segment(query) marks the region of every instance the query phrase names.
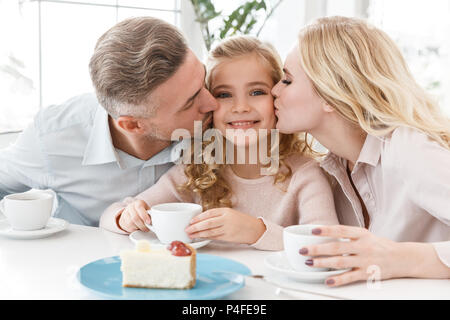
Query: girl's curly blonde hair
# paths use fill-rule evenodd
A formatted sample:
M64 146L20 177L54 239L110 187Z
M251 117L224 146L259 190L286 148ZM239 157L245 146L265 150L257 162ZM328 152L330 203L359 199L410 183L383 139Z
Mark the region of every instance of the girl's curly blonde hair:
M212 75L216 67L224 61L240 57L247 55L254 54L267 66L267 70L270 74L274 84L280 81L282 77L282 65L281 60L276 50L271 44L263 42L254 37L248 36L237 36L226 39L222 42L211 51L207 63L206 86L211 89ZM204 210L220 207L232 207L231 199L232 191L224 177L224 170L228 164L209 164L204 161L200 164L195 164L192 160L190 164L186 165L184 172L187 178L187 182L179 187L180 189L192 192L199 197ZM300 154L312 156L316 155L311 147L311 141L308 142L307 134L281 134L280 132L279 137L278 154L269 156L278 156L279 162L279 168L274 174L274 184L283 182L292 175L292 171L285 161L289 156L295 154ZM209 141L202 144L203 149L212 142ZM203 160L206 154L204 152Z

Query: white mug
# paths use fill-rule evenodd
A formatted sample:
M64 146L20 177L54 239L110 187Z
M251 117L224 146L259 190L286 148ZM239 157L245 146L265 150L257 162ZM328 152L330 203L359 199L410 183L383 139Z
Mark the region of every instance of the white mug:
M321 225L292 225L294 226L289 226L283 229L283 235L284 251L291 267L297 271L304 272L318 272L329 271L329 268L316 268L305 264L306 260L314 258L309 256L304 256L299 253L300 249L307 246L326 243L330 242L347 241L347 239L342 239L320 236L312 234L313 229L321 227Z
M3 213L13 229L15 230L26 231L38 230L43 228L47 225L52 213L54 196L51 191L39 190L36 191L12 194L5 196L0 207Z
M151 207L151 209L147 211L151 218L152 225L145 224L147 227L156 234L160 242L164 244L169 244L173 241L181 241L187 243L192 242L192 239L186 234L185 229L189 224L192 218L203 211L202 206L194 203L166 203L157 205Z

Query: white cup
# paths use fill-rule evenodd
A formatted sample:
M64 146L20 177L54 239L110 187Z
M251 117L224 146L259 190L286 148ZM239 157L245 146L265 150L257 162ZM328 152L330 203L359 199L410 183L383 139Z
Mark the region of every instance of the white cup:
M35 191L31 192L12 194L5 196L1 206L1 210L10 224L12 229L22 231L29 231L42 229L46 226L51 216L53 205L54 196L51 192L43 191Z
M313 229L321 227L321 225L292 225L294 226L289 226L283 229L283 235L284 251L291 267L296 270L302 272L318 272L329 271L329 268L318 268L306 265L305 263L307 259L312 259L312 257L304 256L299 253L300 249L307 246L326 243L330 242L347 241L346 239L340 239L328 237L313 235L312 232Z
M187 243L193 242L192 241L184 230L189 224L192 218L203 211L202 206L194 203L166 203L153 206L147 211L151 218L152 225L145 224L147 227L156 234L160 242L164 244L169 244L173 241L181 241Z

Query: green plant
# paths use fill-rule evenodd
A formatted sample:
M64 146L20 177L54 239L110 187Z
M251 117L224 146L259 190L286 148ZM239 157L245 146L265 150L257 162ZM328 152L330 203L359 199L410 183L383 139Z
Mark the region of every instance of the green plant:
M259 0L247 1L233 10L231 14L227 16L222 16L222 11L216 11L214 0L191 0L196 16L196 21L200 24L204 41L208 51L210 50L215 41L234 35L241 34L251 34L259 19L260 15L264 14L264 19L255 35L258 36L264 27L266 22L272 15L283 0L279 0L274 4L267 0ZM220 19L220 26L214 30L211 29L210 22Z

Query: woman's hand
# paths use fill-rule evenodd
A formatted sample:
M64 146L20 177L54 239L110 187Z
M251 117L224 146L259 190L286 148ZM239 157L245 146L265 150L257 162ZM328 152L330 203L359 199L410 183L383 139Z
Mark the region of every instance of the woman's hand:
M229 208L217 208L208 210L198 215L191 220L191 224L185 230L188 234L190 238L202 238L226 241L231 242L247 244L254 244L262 235L266 229L265 225L262 220Z
M411 273L415 267L413 259L420 251L416 253L410 243L398 243L384 238L378 237L363 228L338 225L340 226L322 226L313 230L313 234L336 238L347 238L352 241L346 242L334 242L317 245L306 246L300 250L299 254L312 257L305 263L310 266L314 267L342 269L351 268L348 272L328 278L325 283L329 286L339 286L361 280L366 280L370 277L371 280L378 280L402 277L412 276ZM313 258L324 255L329 257Z
M148 232L149 230L144 223L151 224L151 218L147 212L150 208L146 202L142 200L135 200L126 207L122 212L119 218L118 225L121 229L129 233L138 230Z

